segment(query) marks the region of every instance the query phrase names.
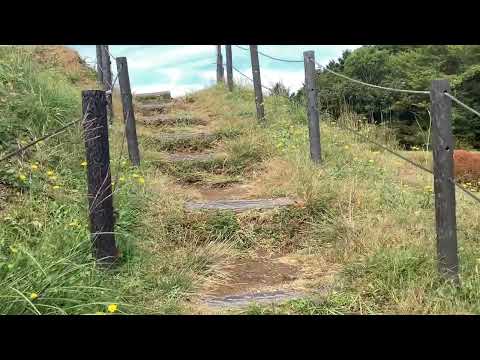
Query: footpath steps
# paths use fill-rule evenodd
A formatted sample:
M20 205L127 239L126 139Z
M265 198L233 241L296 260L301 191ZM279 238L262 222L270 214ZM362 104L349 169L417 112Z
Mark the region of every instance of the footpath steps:
M218 142L227 136L207 130L208 121L221 114L208 114L205 119L187 112L192 109L182 100L170 99L162 93L157 96L150 94L140 97L136 108L139 114L137 121L146 127L151 127L142 141L148 148L158 153L158 167L167 173L173 168L185 177L191 171L199 171L213 177L220 176L216 171L228 159L227 154L221 152ZM203 298L202 304L208 308L225 309L245 307L252 303L276 303L304 297L305 292L284 287L295 280L296 268L270 259L263 260L249 260L244 263L234 265L233 269L229 270L230 276L227 282ZM230 180L227 186L223 178L220 186L212 186L213 182L209 180L207 190L200 186L190 185L195 182L188 182L190 189L199 195L198 200L185 201L184 208L187 213L206 211L231 211L238 213L253 210L258 211L269 210L298 205L296 201L287 197L252 199L247 186L240 180ZM175 114L178 110L185 113ZM187 125L189 129L181 129Z

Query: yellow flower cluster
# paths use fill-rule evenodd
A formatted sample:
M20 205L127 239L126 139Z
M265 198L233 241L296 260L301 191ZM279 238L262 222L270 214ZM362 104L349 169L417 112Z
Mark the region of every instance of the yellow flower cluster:
M107 308L107 311L110 313L114 313L118 311L118 305L116 304L109 304Z

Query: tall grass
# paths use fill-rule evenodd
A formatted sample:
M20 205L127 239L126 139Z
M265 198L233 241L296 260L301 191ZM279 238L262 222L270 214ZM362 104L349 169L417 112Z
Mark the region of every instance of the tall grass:
M287 211L283 219L295 219L284 228L277 228L274 233L296 229L293 233L301 235L286 237L270 244L277 247L288 240L294 252L311 255L328 268L339 271L335 281L335 289L324 300L292 302L274 311L286 313L478 313L478 288L480 284L477 260L480 256L476 245L479 213L476 205L461 192L457 192L457 216L460 251L462 287L456 288L440 280L436 268L433 180L430 174L424 173L390 154L342 129L343 125L356 129L366 136L400 152L411 159L431 166L431 154L424 151L403 151L389 128L379 127L368 123L346 108L337 119L325 113L321 115L322 165L318 167L309 160L307 119L305 105L293 103L284 97L270 96L265 98L267 128L255 127L254 102L249 89L238 88L234 93L228 94L221 89L212 89L202 95L220 108L228 109L228 113L255 128L259 138L275 147L275 151L265 164L267 171L258 183L258 191L264 195L284 194L301 199L306 207ZM261 232L253 231L253 244L261 244ZM319 274L316 286L323 287L325 278ZM241 224L243 233L248 227ZM264 218L263 227L267 226Z
M9 198L5 208L0 214L0 314L79 314L105 312L109 304L116 304L120 312L130 312L132 308L125 302L130 284L130 268L122 266L109 273L99 271L91 254L91 245L88 223L85 168L82 164L84 157L83 133L79 124L58 136L37 145L29 152L2 165L0 181L8 186ZM1 126L0 135L3 151L7 150L9 145L38 137L47 131L80 116L81 90L64 74L51 66L37 63L32 56L34 49L21 47L1 47L0 52ZM125 162L120 168L122 176L127 178L114 194L115 208L119 209L116 225L116 237L125 261L135 256L132 245L134 230L137 224L143 199L143 186L130 176L134 171ZM113 131L112 136L112 158L118 158L119 142Z

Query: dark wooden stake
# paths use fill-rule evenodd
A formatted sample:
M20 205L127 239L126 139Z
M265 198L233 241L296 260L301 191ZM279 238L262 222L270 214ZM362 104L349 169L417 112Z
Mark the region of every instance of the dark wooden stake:
M254 85L255 98L257 115L257 120L264 123L265 117L262 88L261 82L259 62L258 54L257 45L250 45L251 62L252 68L252 73Z
M117 57L116 60L121 96L123 109L123 113L126 130L126 136L130 160L134 166L140 166L140 159L136 129L136 125L132 100L131 88L130 84L127 61L126 57Z
M112 80L111 65L110 56L108 50L108 45L102 45L102 59L103 79L104 91L110 91L112 86ZM108 119L111 124L113 120L113 114L112 93L110 92L106 94L107 103Z
M97 71L97 80L99 84L103 84L103 73L102 62L103 64L102 55L102 45L96 45L96 51Z
M451 110L451 99L445 96L445 92L449 92L450 88L448 80L433 80L431 86L430 94L431 102L432 130L432 139L434 182L436 226L437 243L438 268L441 275L445 278L458 283L458 258L456 224L456 202L455 195L453 154L454 150L454 140L452 131Z
M118 252L115 241L114 230L113 201L112 197L109 149L107 114L107 104L105 92L100 90L86 90L82 92L82 105L84 117L85 144L86 150L88 193L90 224L90 229L94 255L100 264L111 264L118 258Z
M226 45L226 62L227 78L227 82L228 88L230 92L233 91L233 76L232 65L233 67L232 58L232 49L231 45Z
M315 58L314 51L306 51L304 54L305 78L305 92L307 96L307 108L309 132L310 150L311 160L316 163L320 163L321 161L320 127L319 122L319 116L317 102L317 94L315 78L316 77L315 64Z
M224 78L223 59L221 49L221 45L217 45L217 83L224 83Z

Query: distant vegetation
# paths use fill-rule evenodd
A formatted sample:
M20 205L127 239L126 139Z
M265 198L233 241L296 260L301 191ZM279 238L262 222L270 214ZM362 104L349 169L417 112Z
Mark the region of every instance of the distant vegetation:
M428 90L432 79L449 79L453 94L473 108L480 108L480 46L476 45L375 45L364 46L353 51L345 51L339 59L328 64L327 68L365 82L383 86L416 90ZM429 96L389 92L366 87L344 80L324 70L318 72L317 82L322 110L334 116L338 116L346 106L355 112L364 116L366 121L378 123L388 123L395 129L399 143L407 148L424 145L428 140L428 133L430 121L429 112ZM469 147L480 148L480 118L454 105L453 116L453 125L458 147ZM294 97L298 99L303 98L303 91L299 91Z

